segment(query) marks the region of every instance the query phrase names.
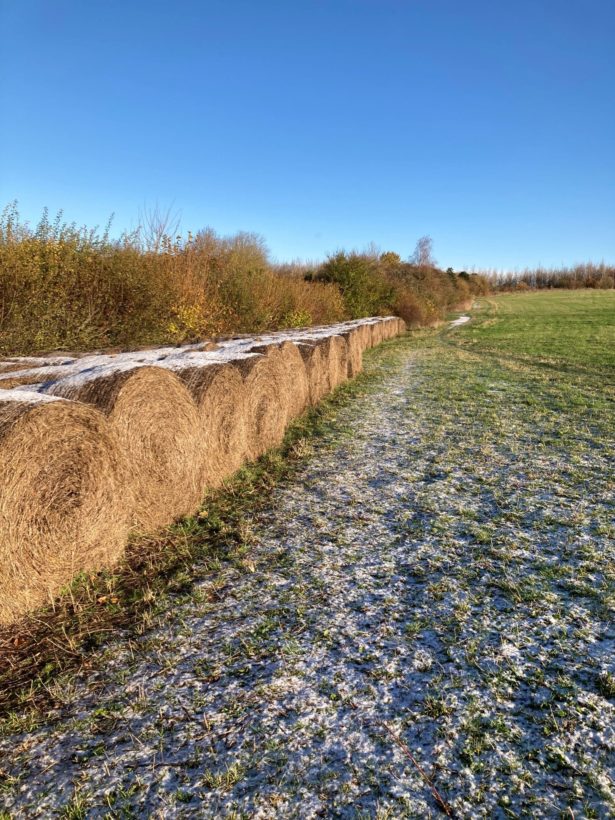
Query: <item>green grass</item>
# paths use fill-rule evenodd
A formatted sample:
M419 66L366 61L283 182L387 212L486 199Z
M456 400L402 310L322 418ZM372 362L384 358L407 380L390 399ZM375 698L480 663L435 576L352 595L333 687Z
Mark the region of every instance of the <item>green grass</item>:
M474 313L473 322L455 329L451 336L455 344L473 352L496 355L560 371L567 371L606 378L611 382L615 373L615 290L586 290L558 291L507 294L482 300L480 309Z
M583 484L582 451L607 445L608 432L613 430L613 394L604 386L612 376L614 360L615 291L556 292L505 295L482 300L470 324L453 329L416 331L367 353L364 373L292 425L282 447L241 470L223 490L207 497L200 513L153 538L131 544L124 561L114 572L79 578L52 609L39 611L30 621L0 632L0 657L4 662L0 677L0 712L4 717L4 732L37 718L27 710L57 700L54 687L91 660L96 648L121 629L126 635L142 633L164 617L171 600L191 595L195 577L214 578L225 561L249 568L249 531L254 513L267 502L271 488L290 475L300 461L311 453L311 440L324 436L332 442L347 433L336 419L340 407L378 389L382 380L413 353L423 359L430 375L420 388L420 405L426 412L424 436L435 423L436 440L459 441L459 451L447 454L462 463L470 445L476 448L487 434L484 457L491 460L488 443L497 428L501 430L501 445L512 436L511 450L533 440L533 429L540 429L541 440L569 458L565 474ZM443 518L439 536L462 523L482 550L491 549L493 522L473 523L474 510L467 506L455 520ZM503 592L516 604L539 600L540 585L507 584ZM597 535L613 535L612 525L605 519L593 523ZM425 624L419 617L406 628L410 639ZM434 583L430 588L436 602L447 592ZM429 495L417 500L429 515ZM559 524L542 519L534 525L547 528ZM258 652L259 635L255 634L249 651ZM436 479L442 465L434 465ZM284 561L284 549L275 560Z
M252 530L260 525L254 514L270 503L269 489L293 473L295 464L310 453L316 435L325 437L314 449L318 458L345 437L374 436L373 415L386 399L382 384L403 391L403 403L391 403L400 434L377 466L401 472L407 492L392 502L363 495L373 511L396 518L391 525L402 546L397 571L407 573L411 597L401 606L395 597L373 599L374 614L416 650L429 649L428 664L416 657L425 685L405 688L399 716L409 748L430 754L423 731L437 726L438 746L449 756L438 772L438 789L456 801L459 816L556 816L612 816L613 799L608 731L615 691L610 655L594 652L610 636L615 615L615 579L612 480L615 420L611 350L595 339L612 333L615 309L613 292L535 293L483 300L468 326L410 333L367 353L365 372L290 429L284 446L239 473L222 492L210 495L199 514L143 545L135 545L112 576L83 579L48 613L38 613L29 635L15 629L5 634L5 647L19 644L0 658L0 734L32 731L48 706L60 706L79 667L87 674L105 661L94 645L123 629L126 640L156 624L176 623L182 603L215 608L223 590L224 566L254 571L254 563L299 579L277 605L257 613L215 656L195 657L193 673L200 687L226 676L236 684L250 663L284 652L284 675L304 650L328 652L331 664L318 687L333 709L343 708L345 693L339 685L342 638L333 625L316 622L309 639L283 632L287 610L308 624L329 591L315 546L309 571L299 575L282 538L259 558L250 548ZM388 669L378 640L357 661L366 665L364 691L393 692L402 670ZM237 783L249 780L254 763L246 758L219 769L216 763L205 775L208 788L231 795ZM258 707L238 698L230 685L225 721L258 720ZM119 714L108 704L87 717L87 731L95 736L114 724ZM93 796L84 787L69 803L65 816L85 817ZM379 763L378 778L363 768L364 785L385 795L386 766ZM254 751L259 760L277 749L277 735ZM144 652L157 648L155 632L141 640ZM179 804L191 796L184 782L174 795ZM344 562L354 556L340 537L337 542ZM192 587L195 576L208 581L202 589Z

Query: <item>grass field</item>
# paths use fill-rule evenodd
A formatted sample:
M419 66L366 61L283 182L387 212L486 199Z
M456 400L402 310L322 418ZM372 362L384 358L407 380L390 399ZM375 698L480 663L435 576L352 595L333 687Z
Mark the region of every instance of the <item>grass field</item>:
M612 384L615 378L615 291L579 290L553 290L518 294L509 294L484 300L472 323L457 331L455 337L456 344L472 351L501 356L510 359L551 368L557 371L577 371L582 375L595 375L606 378Z
M296 466L289 472L280 453L261 464L259 482L242 481L168 539L171 551L182 541L185 560L169 573L170 583L148 581L157 598L146 622L138 609L132 635L129 616L134 584L118 585L108 624L126 630L123 640L90 651L72 642L83 676L46 679L40 704L26 686L0 728L0 817L23 816L192 816L250 816L437 817L610 817L615 811L615 410L612 353L615 294L607 291L505 295L481 301L467 325L408 334L366 354L365 375L332 398L293 444ZM47 640L61 643L72 635L61 618ZM97 608L97 632L104 633L106 604ZM272 493L255 506L259 492L282 477Z

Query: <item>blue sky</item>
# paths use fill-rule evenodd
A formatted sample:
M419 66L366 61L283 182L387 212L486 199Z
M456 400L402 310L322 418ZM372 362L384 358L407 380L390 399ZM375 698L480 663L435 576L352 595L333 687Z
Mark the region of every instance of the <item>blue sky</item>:
M44 205L81 224L104 224L113 211L115 231L134 226L143 207L170 206L181 213L184 232L209 225L223 234L247 229L263 235L275 259L320 258L339 248L363 248L369 243L410 256L419 235L432 235L435 256L443 266L509 268L615 258L615 2L610 0L258 0L0 0L0 202L18 199L23 216L36 222Z

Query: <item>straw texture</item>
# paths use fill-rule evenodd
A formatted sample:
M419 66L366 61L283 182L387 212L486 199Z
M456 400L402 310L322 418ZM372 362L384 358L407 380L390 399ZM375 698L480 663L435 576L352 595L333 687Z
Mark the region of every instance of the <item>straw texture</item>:
M139 529L151 531L195 510L201 499L204 451L199 417L195 403L183 382L170 370L144 365L127 365L120 367L104 367L99 370L67 378L50 386L47 392L92 405L107 416L129 468L127 491L132 496L134 525Z
M240 467L246 457L247 445L246 388L241 374L237 368L230 363L219 362L203 366L193 366L178 372L197 404L200 428L202 433L203 465L201 480L203 491L208 487L217 487Z
M53 596L78 573L110 565L120 556L131 528L150 532L196 510L207 488L218 486L245 462L280 444L288 423L362 369L362 351L405 330L404 322L394 317L352 321L333 326L207 343L114 354L92 354L82 357L28 357L0 361L0 440L0 622L11 620Z
M126 466L116 440L102 414L84 405L14 391L0 397L0 622L6 623L38 605L48 601L79 572L95 570L112 564L122 552L128 534L129 508L123 490Z
M288 394L288 417L289 421L301 415L309 403L309 386L307 373L303 358L296 344L290 341L283 341L279 347L280 355L285 370L286 382Z
M302 357L306 371L308 387L309 403L312 406L316 405L326 394L328 390L329 377L328 370L328 362L320 347L314 340L310 342L298 342L297 347Z
M286 371L278 351L271 349L264 354L232 362L244 379L246 416L246 455L249 460L256 459L267 450L282 443L288 417L288 388Z
M342 336L346 342L347 354L347 375L350 380L361 372L362 368L362 353L363 349L360 337L360 333L358 329L354 329L343 333Z
M342 336L336 335L331 335L321 339L319 343L323 356L323 359L326 364L327 378L327 392L334 390L337 386L344 382L348 379L348 354L346 341Z

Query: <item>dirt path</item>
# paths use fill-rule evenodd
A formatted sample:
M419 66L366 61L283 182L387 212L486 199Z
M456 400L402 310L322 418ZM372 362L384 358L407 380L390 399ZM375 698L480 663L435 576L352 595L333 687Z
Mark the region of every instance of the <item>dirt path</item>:
M338 414L338 440L323 443L298 475L276 491L271 509L253 522L253 549L241 566L223 566L215 583L201 584L187 603L179 604L169 623L134 646L108 648L104 672L60 693L65 705L42 727L2 739L4 780L0 801L13 817L49 816L63 810L66 817L190 816L275 817L441 817L438 801L416 762L459 817L554 816L570 807L579 816L606 816L614 807L614 710L604 670L615 647L615 631L607 618L606 563L615 553L611 532L593 527L609 515L608 463L599 436L590 437L572 456L564 445L543 446L551 423L516 412L523 390L507 385L503 372L488 372L441 351L412 352L401 347L382 390L362 398Z

